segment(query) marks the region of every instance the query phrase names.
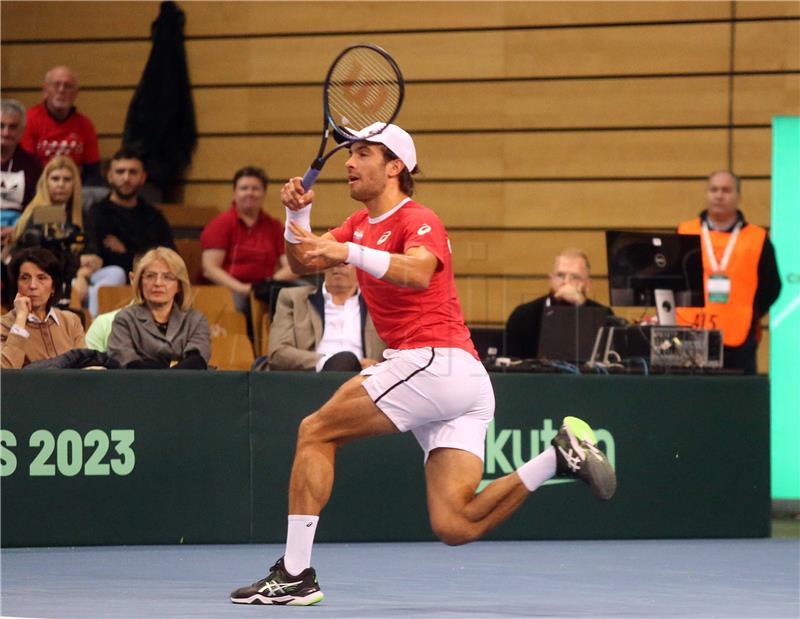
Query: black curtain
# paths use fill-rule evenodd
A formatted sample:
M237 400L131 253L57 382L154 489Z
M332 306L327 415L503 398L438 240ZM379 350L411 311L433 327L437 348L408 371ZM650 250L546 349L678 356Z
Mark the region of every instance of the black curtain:
M143 74L129 106L124 129L123 144L140 152L151 182L163 190L179 179L184 168L190 164L197 137L194 109L184 43L185 14L174 1L161 2L159 17L152 24L152 49Z

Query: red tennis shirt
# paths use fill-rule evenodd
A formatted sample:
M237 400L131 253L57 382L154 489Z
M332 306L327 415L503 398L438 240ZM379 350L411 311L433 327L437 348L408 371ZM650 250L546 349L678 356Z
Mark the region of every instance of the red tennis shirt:
M277 268L280 256L285 253L283 233L285 226L262 211L252 227L248 227L240 217L233 203L231 208L215 217L206 225L201 234L200 241L203 249L221 249L226 251L222 269L238 280L247 283L255 283L272 277Z
M350 241L371 248L402 254L412 247L423 246L437 258L437 267L427 289L411 289L378 279L359 269L357 273L360 288L377 331L389 348L404 349L427 347L441 347L460 348L478 358L463 316L455 285L450 244L445 227L433 211L409 199L382 217L371 219L366 208L358 211L330 233L340 242Z

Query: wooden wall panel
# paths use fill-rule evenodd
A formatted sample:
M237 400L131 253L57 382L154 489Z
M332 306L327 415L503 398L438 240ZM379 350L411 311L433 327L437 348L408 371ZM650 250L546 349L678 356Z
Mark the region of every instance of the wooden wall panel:
M179 3L187 15L186 37L225 34L249 34L302 32L330 32L343 23L348 31L368 31L387 28L416 29L500 27L512 24L536 25L587 24L666 20L725 19L730 17L730 4L719 2L507 2L405 2L401 5L382 2L228 2L193 1ZM56 3L52 2L4 0L2 5L3 40L56 39L65 37L64 23L70 23L69 36L75 38L118 37L149 37L151 22L158 16L158 3L107 1L100 12L95 2ZM332 22L331 15L337 15L337 23Z
M727 132L723 130L696 130L692 131L646 131L483 134L421 135L416 140L419 162L426 177L432 179L476 179L538 178L559 179L598 177L624 178L635 177L696 176L725 166L727 159ZM306 169L318 146L318 137L271 137L208 137L200 142L187 178L219 180L229 179L236 168L248 161L266 167L276 179L299 175ZM335 180L343 177L345 154L337 154L329 161L319 178ZM104 156L110 155L107 144L117 145L118 140L101 140L101 151Z
M731 15L729 3L701 1L691 2L629 2L625 1L607 2L558 1L542 2L512 2L504 2L508 23L561 24L575 24L621 22L654 21L721 19L728 19Z
M739 175L758 175L769 176L771 172L771 128L761 129L738 129L733 132L733 168Z
M599 231L565 231L555 235L549 231L486 231L482 230L458 231L449 231L453 252L453 269L459 273L506 275L526 275L547 273L551 268L553 257L566 247L578 247L584 250L593 265L593 274L602 275L606 274L605 257L605 234Z
M404 107L398 121L410 130L475 129L504 129L690 126L722 125L727 122L727 77L676 77L668 78L492 83L494 82L409 84ZM193 90L199 133L292 132L315 132L321 124L321 90L318 86L198 88ZM80 109L92 118L100 134L121 133L133 88L109 91L84 91L79 98ZM770 76L775 99L779 97L781 88L796 83L785 76ZM40 101L40 90L14 93L26 106ZM758 101L753 101L750 108L759 110Z
M409 128L432 130L443 128L474 129L481 128L600 127L691 125L722 124L726 122L725 77L678 77L673 78L487 83L432 84L413 84L408 87L407 103L402 111L402 120Z
M800 67L800 20L790 20L788 21L762 22L741 22L736 24L735 71L768 71L791 70L797 71Z
M369 36L371 41L389 50L398 62L407 80L461 78L459 79L626 74L677 73L726 70L729 29L726 24L692 24L579 29L466 32L382 35ZM185 43L192 82L196 85L216 84L321 82L332 58L345 46L353 42L353 35L332 35L310 39L306 37L189 40ZM2 78L6 86L36 88L55 58L67 58L85 86L114 85L133 85L137 83L149 52L149 42L54 43L35 45L6 44L2 61Z
M758 75L738 76L734 78L733 119L734 124L770 124L773 116L782 115L800 115L800 74L789 74L787 75Z
M734 3L737 18L778 17L800 17L800 2L794 1L737 0Z
M4 0L0 5L0 10L2 17L2 37L4 41L59 39L69 38L132 37L150 37L150 24L159 14L159 3L155 2L124 1L106 2L101 5L96 2L65 2ZM69 24L69 28L65 28L65 24Z
M37 89L41 87L46 72L60 62L68 62L71 68L77 73L81 86L121 86L137 84L145 65L150 49L150 42L114 42L79 43L45 43L34 45L4 44L2 58L2 80L4 87Z
M705 179L686 181L663 180L659 181L567 182L524 182L448 183L422 182L417 185L416 199L434 209L448 227L469 228L503 227L526 228L597 228L672 229L680 221L693 217L704 208ZM318 184L314 189L317 195L313 221L316 228L325 229L337 226L360 205L350 199L346 186L342 183ZM770 184L768 180L746 180L742 181L742 206L749 220L763 226L770 226ZM224 210L230 205L231 187L229 180L211 184L187 184L184 200L187 204L213 206ZM283 212L279 202L279 189L286 179L273 177L267 197L268 210L273 216L283 218Z

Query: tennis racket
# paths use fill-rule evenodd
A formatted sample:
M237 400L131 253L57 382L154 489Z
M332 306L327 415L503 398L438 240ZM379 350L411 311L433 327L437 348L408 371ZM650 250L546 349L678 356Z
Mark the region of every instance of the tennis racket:
M396 62L385 50L373 44L357 44L344 49L332 63L325 79L323 95L323 132L318 154L303 177L302 184L306 191L313 185L326 161L335 153L356 140L362 140L378 134L397 117L404 97L404 79ZM341 142L327 153L323 153L332 128L336 142ZM376 129L365 135L354 135L352 131L361 131L376 123L381 123Z

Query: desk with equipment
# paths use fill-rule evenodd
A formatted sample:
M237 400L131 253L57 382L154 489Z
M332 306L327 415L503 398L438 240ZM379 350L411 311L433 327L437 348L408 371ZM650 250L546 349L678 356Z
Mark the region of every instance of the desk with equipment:
M657 324L629 324L622 318L607 315L603 308L565 305L545 307L541 319L538 355L536 360L491 359L487 366L491 369L514 367L518 370L539 371L603 372L636 369L644 373L695 370L705 373L721 370L723 363L722 333L718 330L676 326L675 307L701 307L704 303L702 255L699 236L670 233L606 231L609 289L612 306L656 308Z

